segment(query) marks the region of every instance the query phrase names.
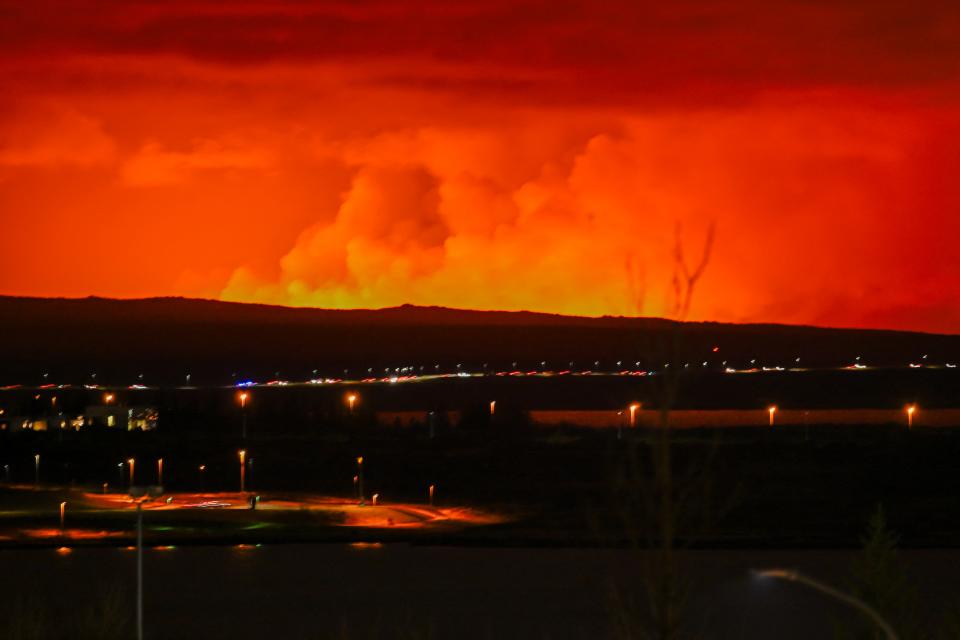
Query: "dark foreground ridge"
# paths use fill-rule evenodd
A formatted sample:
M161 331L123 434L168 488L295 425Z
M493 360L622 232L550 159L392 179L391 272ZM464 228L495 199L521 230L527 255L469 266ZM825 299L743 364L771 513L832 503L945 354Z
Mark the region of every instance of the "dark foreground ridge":
M83 381L95 372L99 383L125 382L144 372L153 384L180 384L189 372L194 384L225 384L234 376L264 379L279 373L291 379L306 379L312 375L339 376L349 369L354 377L369 369L406 366L451 370L458 364L469 370L537 367L545 360L550 368L614 369L617 362L641 363L641 367L658 368L678 333L676 357L719 368L723 361L735 366L793 364L799 356L805 366L835 366L852 363L858 355L873 366L906 366L929 355L928 363L960 361L960 336L874 330L830 329L800 326L679 323L661 319L609 317L591 318L524 312L474 311L408 306L378 310L319 310L174 298L133 300L0 297L0 384L30 384L40 382L45 372L52 381Z

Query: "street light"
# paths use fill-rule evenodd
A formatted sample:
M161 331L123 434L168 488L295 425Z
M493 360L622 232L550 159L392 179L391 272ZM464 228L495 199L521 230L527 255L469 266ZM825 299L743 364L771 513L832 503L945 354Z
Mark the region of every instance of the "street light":
M108 405L113 403L115 397L113 393L106 393L103 398L104 399L104 403Z
M862 600L823 583L792 570L780 569L766 569L752 572L757 578L771 578L794 582L804 585L859 610L873 621L876 626L881 630L889 640L899 640L897 634L886 620L872 607Z
M917 408L915 404L911 404L906 407L906 411L908 419L908 429L912 429L914 416Z
M245 492L246 466L245 462L246 454L246 450L240 450L238 453L239 458L240 472L240 492L243 493Z
M358 474L357 472L358 485L358 489L359 505L362 506L365 504L364 498L363 481L363 457L359 455L356 459Z
M429 484L429 506L431 507L435 506L434 505L435 485L431 484L430 486Z
M775 420L775 415L778 409L776 405L772 405L768 408L769 418L769 426L773 428Z
M350 414L353 415L354 411L355 404L358 398L357 394L353 393L349 393L346 397L347 402Z
M136 548L137 586L136 618L137 634L137 640L143 640L143 532L142 503L145 498L136 502L137 525Z
M630 416L630 427L635 429L636 423L636 415L641 406L641 403L634 402L629 406Z
M60 503L60 529L62 533L65 528L65 508L67 503L65 501Z
M158 480L157 484L162 487L163 483L163 458L157 458L157 470Z
M249 393L243 391L238 394L238 399L240 403L242 415L242 439L246 441L247 433L247 414L245 409Z
M151 487L132 491L130 495L135 499L136 505L137 523L136 552L137 574L136 613L136 634L137 640L143 640L143 511L142 506L143 502L156 498L160 495L159 487Z
M39 485L39 476L40 458L40 454L35 454L34 458L35 464L35 485Z
M134 486L135 474L135 459L130 457L127 461L129 468L129 486L132 487Z
M490 416L492 416L495 414L496 400L490 401L489 408Z

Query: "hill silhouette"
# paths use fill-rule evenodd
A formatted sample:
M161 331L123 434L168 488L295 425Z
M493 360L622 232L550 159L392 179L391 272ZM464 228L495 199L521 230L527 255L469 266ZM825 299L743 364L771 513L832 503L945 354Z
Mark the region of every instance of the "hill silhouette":
M178 298L158 298L131 300L0 297L0 380L5 384L34 384L41 381L80 383L96 378L99 383L129 384L141 379L150 384L181 384L188 372L194 384L225 384L239 378L272 378L305 379L313 375L329 376L383 374L384 367L409 367L451 371L460 363L465 370L486 370L538 368L544 360L551 369L615 369L629 366L660 367L674 335L681 335L677 358L717 369L724 360L731 366L786 366L799 357L803 366L834 366L852 363L859 354L867 365L904 366L910 362L942 363L960 360L960 336L876 330L839 329L767 324L681 323L656 318L580 317L528 312L474 311L409 305L378 310L337 310L294 308Z

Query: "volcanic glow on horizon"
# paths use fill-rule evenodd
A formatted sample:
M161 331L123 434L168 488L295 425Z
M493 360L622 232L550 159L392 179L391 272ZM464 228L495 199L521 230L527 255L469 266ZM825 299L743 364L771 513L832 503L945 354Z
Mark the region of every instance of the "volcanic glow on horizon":
M959 332L960 302L960 4L949 2L739 0L723 3L447 1L281 2L40 2L0 3L0 294L47 296L184 296L340 308L419 304L583 314L667 315L672 307L673 250L678 236L693 263L712 225L716 241L691 309L690 319L778 322Z

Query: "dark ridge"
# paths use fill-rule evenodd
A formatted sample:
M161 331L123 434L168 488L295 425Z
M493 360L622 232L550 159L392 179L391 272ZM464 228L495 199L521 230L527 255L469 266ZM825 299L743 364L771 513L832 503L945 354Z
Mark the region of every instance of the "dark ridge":
M768 324L680 323L657 318L581 317L529 312L477 311L407 305L379 310L327 310L174 298L120 300L90 297L83 299L0 297L0 383L33 384L40 381L79 383L97 373L98 383L129 384L142 373L149 384L182 383L189 372L194 384L226 384L236 377L304 379L312 375L341 376L346 368L354 378L365 374L368 368L381 375L385 367L410 366L451 370L458 362L467 370L514 368L533 369L545 360L549 369L565 369L572 360L576 369L614 369L616 361L652 368L661 366L676 341L676 358L718 369L722 361L741 368L755 358L757 366L786 366L799 357L805 366L833 366L852 363L857 355L873 366L905 366L910 362L942 363L960 361L960 336L878 330L840 329Z

